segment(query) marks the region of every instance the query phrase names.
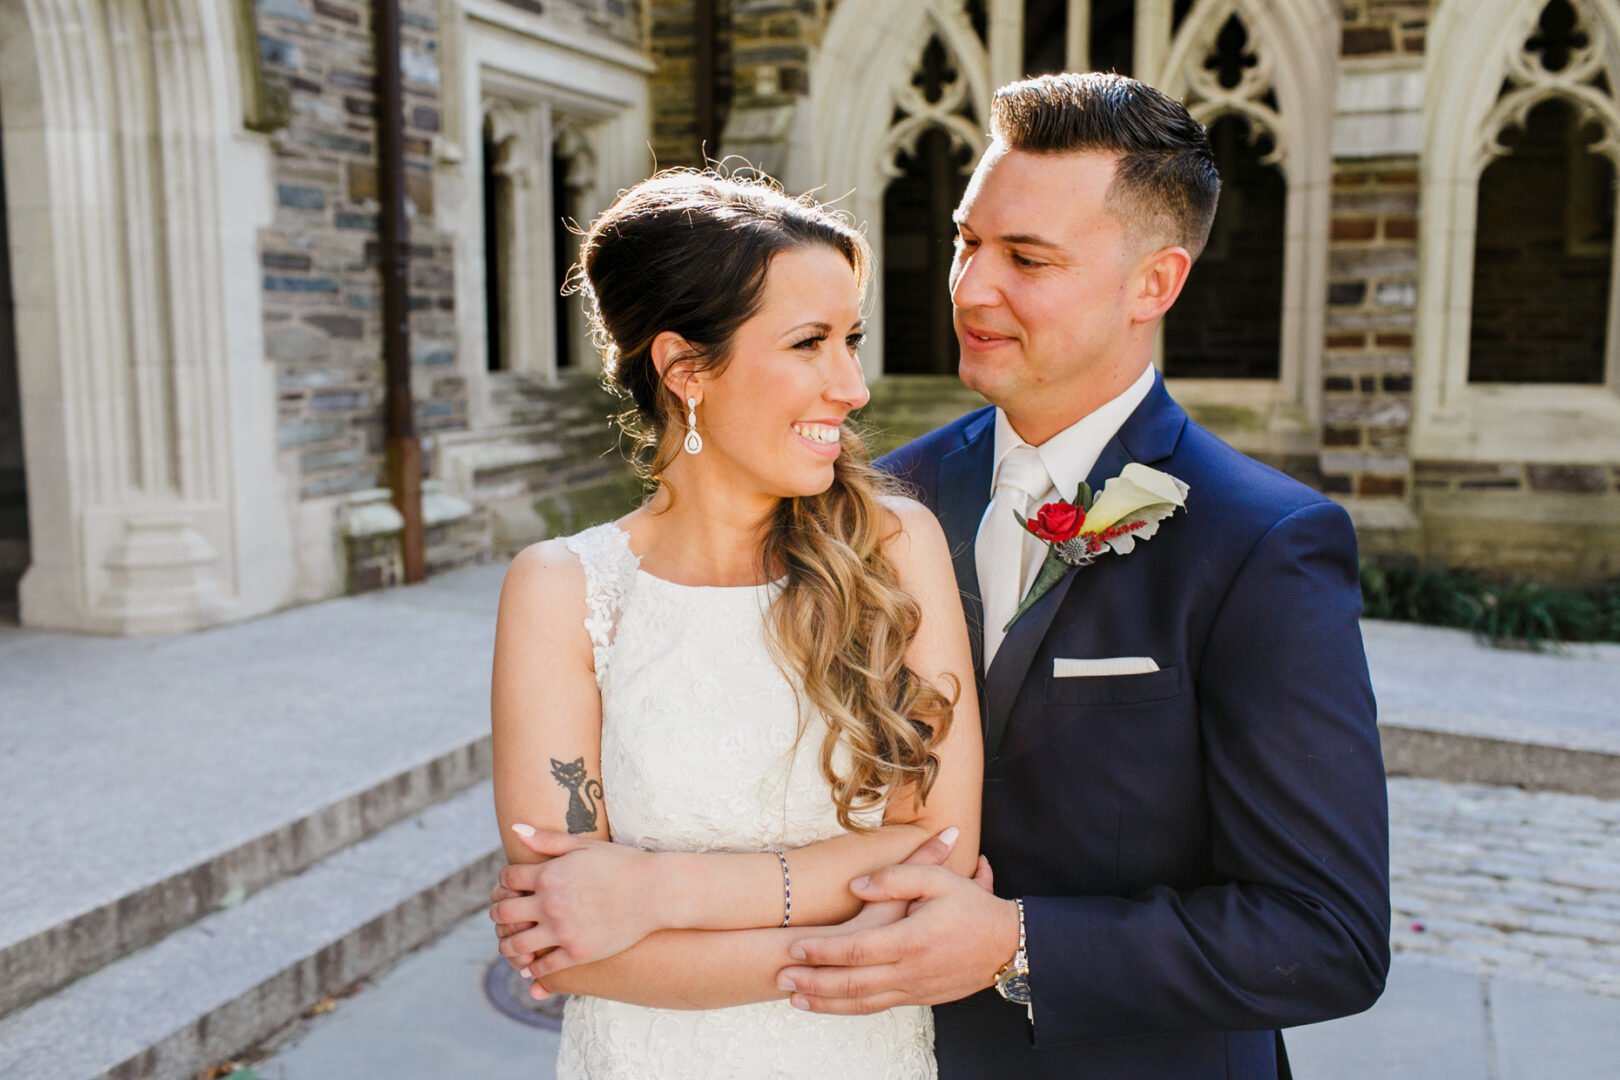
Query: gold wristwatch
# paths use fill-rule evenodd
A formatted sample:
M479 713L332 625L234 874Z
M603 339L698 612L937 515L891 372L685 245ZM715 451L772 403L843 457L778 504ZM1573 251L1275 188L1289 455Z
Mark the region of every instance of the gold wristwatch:
M994 985L998 993L1005 999L1013 1003L1025 1005L1033 1020L1032 994L1029 979L1029 968L1027 956L1024 911L1021 899L1016 899L1019 921L1019 933L1017 949L1012 958L996 973Z

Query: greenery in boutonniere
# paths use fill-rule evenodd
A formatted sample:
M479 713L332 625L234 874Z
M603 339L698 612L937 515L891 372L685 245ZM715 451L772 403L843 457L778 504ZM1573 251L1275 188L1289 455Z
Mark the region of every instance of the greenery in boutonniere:
M1020 525L1049 545L1047 555L1030 590L1004 628L1005 632L1073 567L1086 566L1105 553L1129 554L1137 542L1154 536L1161 521L1183 507L1190 487L1173 476L1134 462L1126 465L1119 476L1109 479L1095 499L1089 485L1082 481L1074 499L1044 504L1032 519L1013 511Z

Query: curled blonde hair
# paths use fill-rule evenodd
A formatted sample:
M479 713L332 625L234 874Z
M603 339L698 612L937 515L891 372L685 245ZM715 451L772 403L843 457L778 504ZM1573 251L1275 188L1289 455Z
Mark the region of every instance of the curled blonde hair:
M904 590L883 545L897 527L881 500L897 486L867 463L862 440L847 428L832 485L821 494L783 499L772 514L760 553L760 572L786 578L767 615L767 636L777 661L828 726L818 757L843 828L862 832L860 817L902 792L925 801L939 772L935 748L950 726L957 686L949 697L908 668L904 656L920 625L920 608ZM872 268L866 239L843 218L808 198L791 198L767 181L669 169L628 190L593 223L584 240L576 286L588 297L608 387L632 401L620 424L633 440L632 463L643 478L655 484L678 452L684 404L668 390L651 357L652 342L664 330L679 334L693 350L677 362L695 372L724 370L737 329L760 309L770 262L781 251L821 244L844 255L863 290Z

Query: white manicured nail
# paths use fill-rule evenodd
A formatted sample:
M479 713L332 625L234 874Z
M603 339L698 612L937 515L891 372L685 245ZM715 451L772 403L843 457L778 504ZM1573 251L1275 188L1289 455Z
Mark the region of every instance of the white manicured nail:
M530 825L519 823L515 823L511 825L512 831L525 838L532 838L535 834L536 830Z

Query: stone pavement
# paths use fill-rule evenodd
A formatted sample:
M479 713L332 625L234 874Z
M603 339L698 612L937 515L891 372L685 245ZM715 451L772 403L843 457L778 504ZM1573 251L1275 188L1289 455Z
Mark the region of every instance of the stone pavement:
M487 684L495 602L504 567L487 566L441 576L421 585L304 607L193 635L155 639L103 639L0 627L0 840L9 872L0 879L0 1014L155 942L217 909L255 900L273 884L387 828L413 828L412 819L488 776ZM1498 979L1530 994L1573 993L1596 1009L1615 1006L1616 815L1618 801L1401 779L1392 785L1398 947L1403 958L1386 1001L1366 1017L1300 1033L1301 1048L1360 1023L1392 1023L1403 985L1421 1005L1445 1000L1434 987L1465 965L1457 1010L1489 1041L1518 991L1493 989ZM1540 763L1575 762L1593 778L1620 775L1620 646L1584 646L1551 656L1491 651L1459 632L1368 621L1363 628L1387 743L1396 730L1471 747L1487 743L1547 751ZM405 1045L453 1019L449 1005L417 1003L406 1030L389 1037ZM349 1000L309 1031L344 1030L376 989ZM31 990L13 976L43 959L72 959ZM467 836L494 853L498 838L475 822ZM1438 1014L1410 1029L1428 1036L1447 1028ZM1396 1024L1378 1038L1397 1048L1407 1029Z
M1609 995L1620 1008L1620 801L1396 777L1390 781L1393 944L1397 951L1474 964L1485 974L1501 973L1572 991Z
M1620 1069L1620 801L1397 777L1390 782L1396 955L1385 996L1366 1014L1289 1031L1286 1036L1296 1076L1304 1080L1615 1080ZM436 944L403 961L329 1015L307 1021L258 1072L265 1080L309 1080L374 1072L399 1080L498 1075L521 1060L524 1076L551 1077L557 1036L507 1020L483 997L479 978L495 956L489 920L479 913Z

